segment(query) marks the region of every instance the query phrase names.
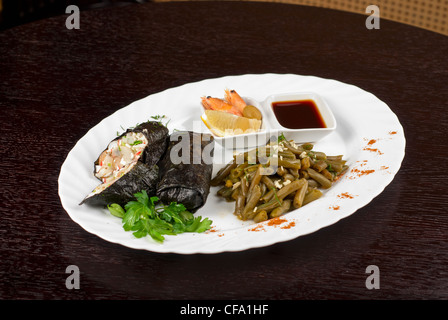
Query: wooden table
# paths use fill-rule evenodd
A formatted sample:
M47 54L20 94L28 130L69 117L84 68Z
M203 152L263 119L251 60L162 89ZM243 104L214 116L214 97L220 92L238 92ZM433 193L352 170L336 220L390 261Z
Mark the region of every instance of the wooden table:
M448 299L448 224L447 169L448 37L382 19L380 30L368 30L365 26L366 16L318 8L269 3L225 2L181 2L138 5L81 12L79 30L68 30L64 24L68 15L52 18L7 30L0 34L0 78L2 193L0 224L0 298L17 300L140 299L152 300L217 299L293 300L342 299L370 300L397 299ZM319 76L353 84L372 93L387 103L403 124L407 139L406 154L402 167L391 184L374 200L351 216L319 231L287 242L241 252L201 255L162 254L131 249L105 241L87 232L71 220L62 207L58 195L58 177L60 168L69 151L82 136L102 119L134 101L165 89L195 81L228 75L271 72ZM380 269L380 289L366 289L366 268L374 264ZM80 289L66 288L68 265L77 265L80 271Z

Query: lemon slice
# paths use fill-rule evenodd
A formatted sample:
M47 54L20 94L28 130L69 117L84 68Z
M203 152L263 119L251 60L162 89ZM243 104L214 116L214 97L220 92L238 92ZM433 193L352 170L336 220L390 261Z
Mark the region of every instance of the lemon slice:
M204 114L201 117L202 120L212 133L220 137L249 133L258 131L261 126L261 120L253 119L235 115L227 112L212 110L205 110Z

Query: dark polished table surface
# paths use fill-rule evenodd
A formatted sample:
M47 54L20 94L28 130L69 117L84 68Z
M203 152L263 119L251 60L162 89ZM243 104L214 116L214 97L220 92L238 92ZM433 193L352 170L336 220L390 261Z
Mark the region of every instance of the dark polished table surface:
M5 169L1 175L0 238L0 299L76 300L81 299L234 299L287 300L348 299L365 300L402 299L448 299L448 223L447 168L448 37L383 19L379 30L368 30L365 26L366 16L319 8L270 3L228 2L180 2L175 3L154 3L80 12L80 30L68 30L65 25L66 16L55 17L6 30L0 34L1 165ZM358 86L385 101L400 120L406 135L406 154L400 170L394 179L378 197L352 215L331 226L287 242L240 252L188 255L164 254L132 249L108 242L87 232L72 220L62 207L58 194L58 178L61 166L68 153L86 132L104 118L134 101L169 88L204 79L251 73L289 73L333 79ZM366 289L366 268L375 264L380 270L380 289ZM66 267L74 264L80 269L80 289L66 288Z

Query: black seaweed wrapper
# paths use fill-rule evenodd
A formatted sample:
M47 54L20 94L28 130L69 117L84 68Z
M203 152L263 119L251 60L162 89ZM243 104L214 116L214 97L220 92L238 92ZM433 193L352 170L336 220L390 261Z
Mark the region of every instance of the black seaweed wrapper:
M159 172L159 168L157 165L149 166L141 162L137 162L134 167L104 190L101 192L85 198L80 204L87 204L97 206L102 206L116 203L123 206L130 201L135 200L134 194L143 190L145 190L150 197L156 194Z
M214 144L214 140L211 135L198 133L194 133L190 131L184 132L176 132L171 135L166 154L160 162L160 179L157 190L157 195L161 201L168 204L172 202L182 203L192 214L204 205L208 196L210 189L210 184L213 167L212 161ZM171 151L180 158L188 159L188 161L180 161L171 157ZM188 140L188 148L183 147L186 144L184 139ZM189 156L186 158L184 152L189 152Z
M107 205L113 203L123 205L132 200L135 200L134 194L145 190L150 197L156 195L158 180L159 182L159 170L158 163L165 153L167 147L169 131L166 127L159 122L153 121L148 121L128 130L112 141L117 140L129 132L142 132L148 140L148 144L136 164L129 171L100 193L91 196L87 196L80 204L101 205ZM98 165L98 160L96 160L94 165Z

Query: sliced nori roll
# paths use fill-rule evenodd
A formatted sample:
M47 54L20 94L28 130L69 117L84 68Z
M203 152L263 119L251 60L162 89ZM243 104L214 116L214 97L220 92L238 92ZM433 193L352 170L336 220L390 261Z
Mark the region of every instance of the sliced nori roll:
M159 176L159 168L157 164L165 153L167 147L169 131L162 123L155 121L149 121L140 124L134 128L131 128L110 142L106 149L102 152L94 164L94 175L103 182L96 188L79 204L104 205L115 203L123 205L132 200L135 199L134 194L145 190L149 196L155 195Z
M155 196L157 184L159 177L159 169L157 165L149 166L137 161L129 167L127 172L120 177L110 183L104 183L100 185L87 196L80 204L101 205L108 205L113 203L117 203L123 206L128 202L135 199L134 194L143 190L145 190L149 196Z
M158 163L166 151L168 141L169 131L161 122L155 121L147 121L136 126L136 127L127 129L125 132L111 141L108 146L100 155L94 163L94 174L98 179L102 180L100 176L97 173L101 161L105 154L112 144L126 140L125 137L127 137L129 133L135 133L135 137L144 135L143 136L146 140L144 149L142 150L138 160L150 166ZM143 143L135 138L131 138L133 142L136 142Z
M204 205L210 190L210 184L213 167L212 161L214 144L213 136L207 134L195 133L188 130L183 132L176 132L171 135L167 150L160 163L160 179L157 190L157 195L161 201L168 204L172 202L182 203L190 212L194 212Z

